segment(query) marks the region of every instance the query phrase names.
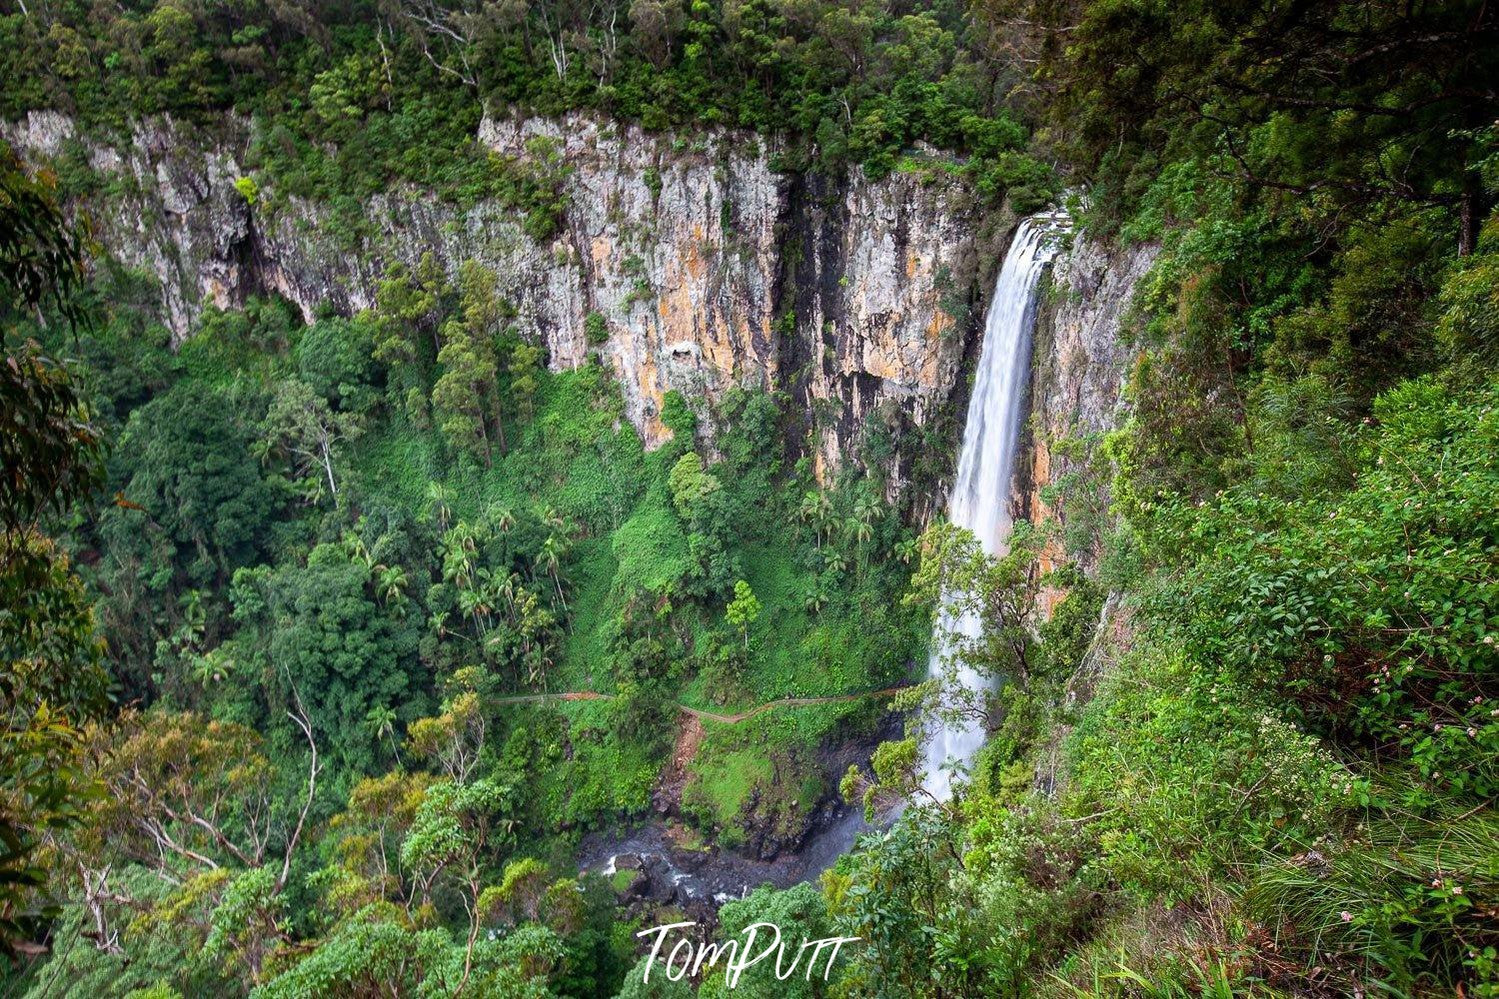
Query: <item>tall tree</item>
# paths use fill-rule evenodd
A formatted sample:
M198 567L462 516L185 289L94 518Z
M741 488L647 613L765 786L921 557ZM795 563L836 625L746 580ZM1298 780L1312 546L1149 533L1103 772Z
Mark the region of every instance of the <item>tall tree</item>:
M321 493L320 483L325 483L333 502L338 504L338 482L335 470L335 458L344 445L358 437L364 426L355 413L335 411L302 380L292 378L277 384L264 424L264 438L261 444L268 451L283 451L289 456L297 473L304 476L313 471L311 492L315 500Z
M36 949L32 939L45 913L35 910L36 888L44 881L33 854L43 833L74 825L91 787L81 771L78 727L105 707L105 683L91 609L67 559L39 529L42 518L83 498L97 480L100 438L66 369L30 344L16 344L12 323L50 303L69 321L79 315L69 296L76 289L82 266L81 243L58 213L49 191L29 178L6 149L0 153L0 318L4 323L5 359L0 369L0 513L0 763L0 956Z

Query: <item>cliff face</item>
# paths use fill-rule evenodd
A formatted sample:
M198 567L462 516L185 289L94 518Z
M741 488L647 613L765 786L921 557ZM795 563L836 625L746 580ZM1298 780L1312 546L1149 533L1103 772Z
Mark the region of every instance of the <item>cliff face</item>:
M1086 571L1095 568L1098 553L1080 542L1095 526L1077 521L1104 515L1108 496L1091 493L1081 479L1103 433L1119 425L1124 405L1122 390L1136 353L1124 344L1129 307L1136 288L1157 257L1157 246L1113 247L1082 236L1056 260L1039 309L1032 353L1031 410L1027 448L1020 461L1016 477L1017 507L1033 521L1053 520L1079 545L1072 552Z
M250 124L228 120L210 136L162 118L141 124L118 146L77 139L71 120L40 112L0 130L27 158L44 159L80 149L99 178L88 204L101 244L123 264L156 277L161 318L180 340L207 302L225 308L257 293L279 292L310 317L321 305L348 312L371 306L378 281L395 262L413 264L428 250L451 272L472 257L495 270L523 335L545 344L553 368L576 366L589 354L584 322L595 312L607 323L608 340L596 349L622 381L628 416L652 445L664 436L659 410L666 390L713 397L735 383L787 390L798 403L808 444L822 469L853 452L864 425L876 414L894 427L921 427L952 393L1012 219L978 206L963 183L936 167L871 181L857 175L835 180L773 171L774 149L755 135L724 130L665 136L589 116L484 120L478 139L496 152L530 163L543 155L564 189L568 208L556 236L540 243L525 233L521 214L490 201L466 209L422 191L398 188L371 198L352 227L328 205L279 197L253 205L237 189ZM914 435L897 436L893 468L908 466Z

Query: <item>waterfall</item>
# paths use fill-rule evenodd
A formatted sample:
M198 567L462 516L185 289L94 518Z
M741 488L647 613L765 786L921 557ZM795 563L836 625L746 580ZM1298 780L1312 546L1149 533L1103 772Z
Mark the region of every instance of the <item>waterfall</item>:
M1029 355L1041 275L1055 254L1060 216L1048 214L1024 220L1017 230L1000 271L987 314L978 370L969 405L956 477L949 502L948 517L952 524L972 530L986 554L1004 554L1011 526L1009 503L1015 451L1024 415L1022 408L1029 369ZM945 800L951 794L951 763L967 764L985 742L983 726L970 717L946 723L934 716L925 754L922 785L937 798ZM942 610L929 665L929 676L941 680L958 635L970 640L981 636L981 622L973 611L959 614L950 608ZM958 664L957 680L967 690L982 690L986 680L966 664Z

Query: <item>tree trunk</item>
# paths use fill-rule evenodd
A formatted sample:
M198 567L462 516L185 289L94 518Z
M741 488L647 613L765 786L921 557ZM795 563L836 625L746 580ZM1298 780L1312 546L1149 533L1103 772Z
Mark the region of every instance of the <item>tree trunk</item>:
M1463 190L1459 206L1460 222L1458 256L1469 256L1477 249L1478 230L1482 222L1482 200L1483 194L1480 179L1476 171L1470 169L1464 172Z
M324 442L321 451L321 457L331 494L336 506L337 504L337 491L334 473L331 458L331 449L328 443Z

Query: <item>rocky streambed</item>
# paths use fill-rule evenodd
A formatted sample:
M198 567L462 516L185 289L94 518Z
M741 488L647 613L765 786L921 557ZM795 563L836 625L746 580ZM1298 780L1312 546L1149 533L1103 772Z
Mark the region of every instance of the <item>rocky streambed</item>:
M767 883L782 888L813 879L836 863L838 858L852 849L859 835L872 829L858 807L842 807L814 828L797 849L784 851L771 860L753 859L722 848L685 846L670 826L660 822L646 823L621 832L591 834L582 841L578 856L580 872L615 878L620 894L644 904L673 905L691 914L707 914Z

